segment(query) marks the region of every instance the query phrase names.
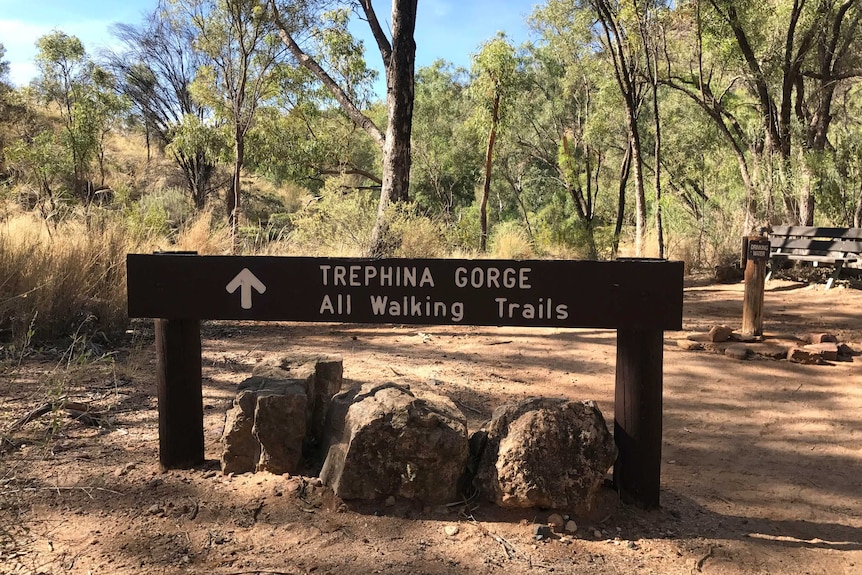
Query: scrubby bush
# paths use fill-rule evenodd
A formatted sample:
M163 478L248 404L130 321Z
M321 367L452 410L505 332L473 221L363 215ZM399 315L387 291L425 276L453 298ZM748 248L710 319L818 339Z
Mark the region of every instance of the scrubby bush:
M493 257L500 259L527 259L535 256L534 250L529 236L520 223L512 221L508 221L497 225L492 231L490 244Z
M292 238L292 242L300 253L319 256L354 256L361 255L370 243L370 236L377 209L377 199L371 191L363 190L343 191L335 180L330 180L318 198L310 202L295 214L292 220L294 230Z

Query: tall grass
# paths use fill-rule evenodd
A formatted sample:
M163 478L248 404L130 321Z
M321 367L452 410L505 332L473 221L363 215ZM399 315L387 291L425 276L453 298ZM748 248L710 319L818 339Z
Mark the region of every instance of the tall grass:
M42 220L31 214L18 213L0 223L0 329L14 339L23 338L31 331L45 338L76 332L85 323L88 331L112 332L123 329L126 324L125 297L125 256L128 250L127 235L121 222L105 219L88 227L84 223L70 220L50 230Z

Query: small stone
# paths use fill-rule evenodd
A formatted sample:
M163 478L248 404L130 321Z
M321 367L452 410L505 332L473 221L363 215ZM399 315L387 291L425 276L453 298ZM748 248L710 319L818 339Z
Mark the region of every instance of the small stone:
M147 513L151 515L154 515L162 512L162 508L157 504L153 504L148 508Z
M787 353L787 360L791 362L805 364L817 364L821 363L822 359L820 354L814 351L796 347L791 347Z
M444 532L447 536L452 537L458 534L460 530L458 526L456 525L448 525L444 527Z
M573 534L577 532L577 525L575 521L573 520L568 520L565 525L564 528L566 533L568 533Z
M854 355L855 351L847 344L841 343L838 347L839 356L850 357Z
M728 346L725 350L724 355L733 359L742 360L746 359L748 355L749 351L748 347L744 344L733 344Z
M388 507L393 507L396 503L396 499L395 497L390 495L385 501L385 505Z
M547 523L555 532L559 532L564 528L565 522L562 516L556 513L550 514L547 519Z
M638 547L635 541L628 541L626 544L627 548L632 549L637 549Z
M709 332L709 337L710 341L715 343L727 341L731 336L733 332L733 328L723 325L712 327Z
M601 539L602 537L602 533L600 530L596 529L595 531L594 529L593 536L597 539Z
M551 528L547 525L535 525L533 529L533 536L536 541L540 541L544 539L551 538L552 534Z
M676 342L679 347L684 350L689 351L698 351L704 349L703 343L697 341L693 341L688 339L681 339Z
M128 463L114 472L117 477L122 477L128 474L132 470L136 467L134 463Z
M824 333L811 333L807 335L804 339L811 344L817 344L830 342L833 343L837 343L838 341L837 337L830 333Z
M782 359L786 359L788 350L786 346L775 344L760 344L755 348L754 352L759 356L764 358L777 360Z

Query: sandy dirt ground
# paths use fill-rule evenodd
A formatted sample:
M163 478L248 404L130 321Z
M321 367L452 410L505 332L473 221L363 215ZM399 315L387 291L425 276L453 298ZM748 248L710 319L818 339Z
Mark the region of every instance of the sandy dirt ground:
M471 574L475 573L682 574L862 574L862 356L821 366L758 358L740 361L709 351L683 351L676 340L719 324L741 327L742 284L687 286L683 332L666 332L661 509L648 512L619 503L610 488L602 492L601 504L587 516L575 517L577 533L538 542L533 539L534 524L545 522L551 510L502 511L484 502L426 507L406 501L353 503L340 501L313 476L223 475L218 471L219 439L236 387L262 359L287 353L327 352L343 355L346 387L389 380L447 395L461 407L473 431L501 404L536 395L596 400L611 425L613 416L615 331L567 329L210 323L203 324L205 434L207 463L197 469L161 472L158 466L158 425L151 331L143 321L125 346L93 362L48 349L22 358L8 352L0 367L2 430L52 397L62 396L106 412L111 424L94 428L50 412L7 434L0 459L0 573L155 574ZM862 350L862 291L841 285L825 292L822 285L770 281L765 298L766 342L782 342L809 332L831 332L857 352Z

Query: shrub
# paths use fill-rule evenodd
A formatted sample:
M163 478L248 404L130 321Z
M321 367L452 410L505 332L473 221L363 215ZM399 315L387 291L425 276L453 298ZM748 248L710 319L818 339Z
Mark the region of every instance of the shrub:
M493 257L501 259L526 259L534 257L533 246L527 233L519 223L514 221L508 221L497 225L492 231L490 244Z
M343 191L335 180L329 180L319 197L294 214L292 221L294 229L292 240L300 253L319 256L353 256L362 254L370 242L370 236L376 215L377 201L375 196L372 192L364 190Z

